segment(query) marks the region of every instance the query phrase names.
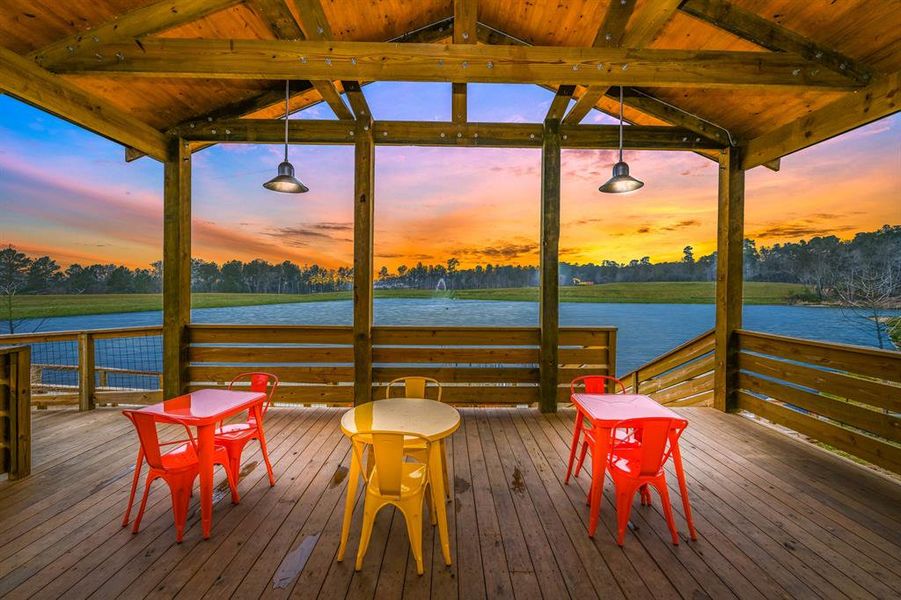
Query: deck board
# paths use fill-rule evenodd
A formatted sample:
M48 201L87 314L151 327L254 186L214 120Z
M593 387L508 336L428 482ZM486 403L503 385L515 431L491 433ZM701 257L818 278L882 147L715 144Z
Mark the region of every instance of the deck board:
M616 546L612 485L605 486L601 525L594 540L587 536L589 471L563 485L573 414L544 415L529 409L464 409L461 429L446 443L453 500L447 506L453 565L445 568L437 537L424 512L424 576L417 576L401 515L390 509L380 512L362 571L354 572L361 508L358 502L345 561L336 562L351 446L337 428L342 409L274 407L267 417L270 454L279 482L270 489L257 444L246 449L239 505L231 505L221 471L217 471L213 537L201 541L196 495L183 544L175 544L166 487L155 485L139 535L119 526L133 471L137 440L117 410L103 409L82 413L70 410L35 411L33 476L18 482L0 481L0 596L14 598L251 598L568 598L698 598L895 598L901 593L901 484L744 418L703 408L681 409L691 423L681 442L700 540L689 542L674 476L669 481L682 542L673 547L657 500L652 508L635 506L624 549ZM311 552L299 552L306 540Z

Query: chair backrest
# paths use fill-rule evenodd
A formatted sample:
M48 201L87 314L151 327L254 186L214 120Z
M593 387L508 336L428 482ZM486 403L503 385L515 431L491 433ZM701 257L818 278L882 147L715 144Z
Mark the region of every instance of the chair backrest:
M623 382L615 377L602 375L590 375L588 376L583 376L573 379L570 386L571 391L571 395L576 393L576 387L580 385L584 386L584 393L591 394L602 394L607 393L606 389L608 381L618 385L622 394L624 394L626 390Z
M274 374L263 372L247 372L235 376L229 384L227 389L232 390L235 385L244 381L249 381L249 390L253 392L261 392L266 394L266 400L263 407L264 414L273 402L274 395L279 383L278 377ZM240 387L244 390L244 385Z
M437 388L437 401L441 402L442 394L442 387L439 381L433 378L414 376L408 376L395 379L389 382L386 388L385 399L390 398L392 386L396 387L403 383L404 387L404 397L411 398L419 398L426 399L426 388L429 383Z
M429 452L431 443L426 437L416 434L395 431L373 430L358 432L351 437L354 451L360 464L364 464L361 452L365 444L370 444L370 451L373 457L375 467L369 474L364 476L368 484L373 476L378 478L377 483L379 491L383 496L394 497L400 497L404 465L405 461L404 445L414 439L424 443L426 459L425 465L427 471ZM357 443L364 437L365 443Z
M617 459L617 449L628 447L632 453L638 447L639 476L652 476L657 474L668 459L681 434L687 426L687 421L683 419L663 417L631 419L620 421L611 429L610 463L614 464Z
M155 415L137 410L126 410L122 412L134 425L138 435L140 443L145 459L151 467L159 469L163 468L161 457L161 446L157 430L157 420Z

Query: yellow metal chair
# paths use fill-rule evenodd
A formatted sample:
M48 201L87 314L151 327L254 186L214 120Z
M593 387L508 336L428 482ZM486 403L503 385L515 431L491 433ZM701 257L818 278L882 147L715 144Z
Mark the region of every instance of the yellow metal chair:
M395 379L389 382L386 388L385 399L391 398L391 390L393 386L399 387L402 382L404 386L404 397L427 399L426 388L429 383L437 387L437 401L441 403L442 395L442 384L437 380L432 378L417 376L409 376ZM426 461L428 450L415 441L411 444L409 439L406 450L406 455L420 462ZM442 459L442 471L446 498L450 500L451 490L449 485L447 469L447 458L443 439L439 442Z
M353 449L359 464L363 464L363 448L368 444L373 467L371 471L363 470L363 477L366 484L360 544L356 558L355 571L361 570L370 539L375 518L379 510L387 505L394 505L404 516L411 548L419 575L423 575L422 540L422 515L429 470L428 457L431 442L425 437L408 433L387 431L356 432L351 438ZM421 462L407 462L404 457L408 455L406 448L412 439L424 446L426 459Z

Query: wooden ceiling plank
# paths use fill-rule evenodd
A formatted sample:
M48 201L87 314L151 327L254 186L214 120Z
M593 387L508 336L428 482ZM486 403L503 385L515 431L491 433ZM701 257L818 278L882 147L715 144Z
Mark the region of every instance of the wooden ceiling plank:
M856 61L833 50L817 44L811 40L784 27L724 0L686 0L679 9L685 13L712 24L737 36L773 51L794 53L834 71L845 75L861 83L868 83L872 76L870 70Z
M35 106L119 143L133 147L159 160L166 160L168 152L168 139L166 135L132 116L38 66L33 61L0 47L0 80L6 93Z
M49 68L70 56L82 54L92 57L103 46L109 43L137 38L169 29L190 22L240 3L245 0L164 0L127 13L116 19L60 40L30 54L29 57L45 68Z
M897 72L873 81L870 85L865 88L838 100L803 117L749 141L744 149L742 168L749 169L842 134L856 128L898 112L899 81L901 75Z
M394 121L374 121L372 126L376 143L381 145L468 146L501 147L537 147L541 145L543 125L533 123L473 123ZM173 132L194 144L223 143L282 143L284 139L284 121L279 119L236 119L199 124L194 127L181 128ZM688 131L680 128L653 126L630 126L624 139L624 148L655 150L715 150L723 147L706 139L696 143ZM355 141L353 129L338 121L302 120L290 120L289 125L289 138L293 143L314 144L351 144ZM578 125L560 127L563 146L574 148L615 148L618 144L618 127L610 125Z
M561 85L558 88L544 120L561 120L569 104L575 89L575 85Z
M349 101L353 110L353 116L357 119L369 120L372 116L369 106L361 87L360 83L355 81L343 81L342 84Z
M114 73L173 78L268 79L301 78L315 80L484 82L489 83L556 83L577 77L582 83L591 84L667 87L816 89L853 90L860 86L848 78L788 53L520 46L500 46L321 41L177 39L145 38L141 44L110 44L94 57L74 56L54 69L63 73Z
M639 10L634 12L621 42L622 47L633 48L642 48L650 45L663 29L678 9L683 0L645 0Z

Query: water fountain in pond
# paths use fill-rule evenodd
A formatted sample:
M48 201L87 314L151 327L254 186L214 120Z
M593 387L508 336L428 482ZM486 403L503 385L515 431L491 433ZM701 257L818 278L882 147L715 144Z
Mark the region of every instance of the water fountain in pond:
M435 291L438 292L446 292L447 290L446 282L444 278L440 278L436 285Z

